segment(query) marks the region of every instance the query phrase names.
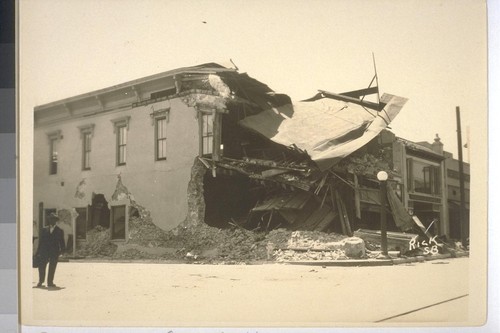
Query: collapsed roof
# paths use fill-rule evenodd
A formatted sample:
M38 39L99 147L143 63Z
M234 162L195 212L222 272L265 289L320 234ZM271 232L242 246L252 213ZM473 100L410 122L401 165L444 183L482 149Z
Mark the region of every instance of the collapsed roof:
M240 121L241 125L261 134L277 143L287 146L296 146L308 154L321 170L327 170L343 158L362 147L378 135L396 116L406 102L406 98L385 94L381 98L381 102L385 104L384 110L380 112L362 105L328 98L324 98L313 101L304 101L265 110L259 114L247 117Z
M329 169L343 158L362 147L378 135L398 114L408 99L389 94L383 94L377 103L368 102L363 100L365 95L378 93L378 87L371 87L367 89L339 94L321 91L316 96L304 101L292 102L289 96L275 93L266 85L244 74L232 71L209 75L208 80L210 84L224 99L226 103L244 99L260 108L260 112L246 116L238 124L286 147L294 147L306 153L322 171Z

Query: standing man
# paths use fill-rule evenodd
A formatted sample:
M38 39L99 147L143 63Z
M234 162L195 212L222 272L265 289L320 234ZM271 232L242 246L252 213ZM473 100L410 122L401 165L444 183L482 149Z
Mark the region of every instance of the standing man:
M49 268L47 282L48 282L47 287L57 287L53 282L54 277L59 255L65 250L64 233L56 224L59 219L57 215L51 214L49 221L49 226L42 229L40 235L37 253L41 259L40 265L38 266L39 274L39 280L37 287L42 287L45 280L46 268L48 262L49 264Z

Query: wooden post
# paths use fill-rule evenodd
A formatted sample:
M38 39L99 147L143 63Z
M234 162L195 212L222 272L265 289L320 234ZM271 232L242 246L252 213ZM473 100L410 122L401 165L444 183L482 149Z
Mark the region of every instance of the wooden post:
M221 130L222 124L222 114L216 110L214 110L213 113L213 155L212 157L214 161L219 161L221 158L221 151L220 147L222 139L221 136L222 128Z
M339 197L340 201L340 204L343 216L344 216L344 222L346 230L347 235L350 237L354 236L353 235L350 224L349 218L345 204L342 198L343 197Z
M345 221L345 217L340 201L340 196L338 191L335 191L335 194L337 211L339 215L339 219L341 223L342 233L345 235L347 235L347 231Z
M360 198L359 183L358 178L356 174L354 174L354 186L355 186L354 190L355 210L356 218L361 219L361 207Z

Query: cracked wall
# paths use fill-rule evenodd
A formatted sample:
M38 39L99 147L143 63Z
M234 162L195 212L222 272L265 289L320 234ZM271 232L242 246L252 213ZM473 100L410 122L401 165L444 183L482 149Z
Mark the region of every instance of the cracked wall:
M90 118L52 125L42 128L34 128L34 154L33 219L39 221L39 204L43 203L43 209L63 209L84 208L92 203L92 193L102 193L111 204L119 174L122 182L133 195L133 199L148 209L156 226L164 230L171 230L185 220L188 213L188 204L187 191L194 159L199 155L199 128L196 110L178 98L138 107L121 112L119 116L130 116L127 149L127 165L117 167L115 159L116 139L112 119L116 118L116 114L103 114ZM159 161L155 160L154 129L154 122L150 116L151 108L158 109L165 107L166 103L170 109L167 130L166 160ZM82 145L79 126L85 126L90 123L95 124L92 142L91 170L81 170L81 149ZM46 133L60 129L62 136L58 146L59 160L57 175L49 175L49 141Z

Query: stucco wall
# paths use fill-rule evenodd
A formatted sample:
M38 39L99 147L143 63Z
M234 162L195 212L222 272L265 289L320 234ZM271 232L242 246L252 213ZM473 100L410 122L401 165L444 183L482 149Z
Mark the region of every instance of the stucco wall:
M45 208L67 209L74 207L85 207L92 202L92 193L102 193L109 202L116 186L117 175L121 174L122 182L132 194L136 202L149 210L155 224L166 231L173 228L185 219L187 212L187 188L194 159L198 155L199 145L198 122L194 108L187 107L178 98L145 106L104 113L89 117L81 118L34 129L34 218L38 221L38 203L43 202ZM167 160L155 161L155 141L154 125L150 115L153 110L170 107L167 126ZM127 164L123 166L116 166L116 137L114 131L114 125L111 120L123 116L130 116L127 145ZM84 125L95 124L92 141L91 170L86 171L82 170L82 141L79 127ZM47 134L60 129L63 137L58 143L58 171L56 175L49 175L49 142ZM79 187L85 197L79 198L75 196L77 187L84 179L84 186Z

